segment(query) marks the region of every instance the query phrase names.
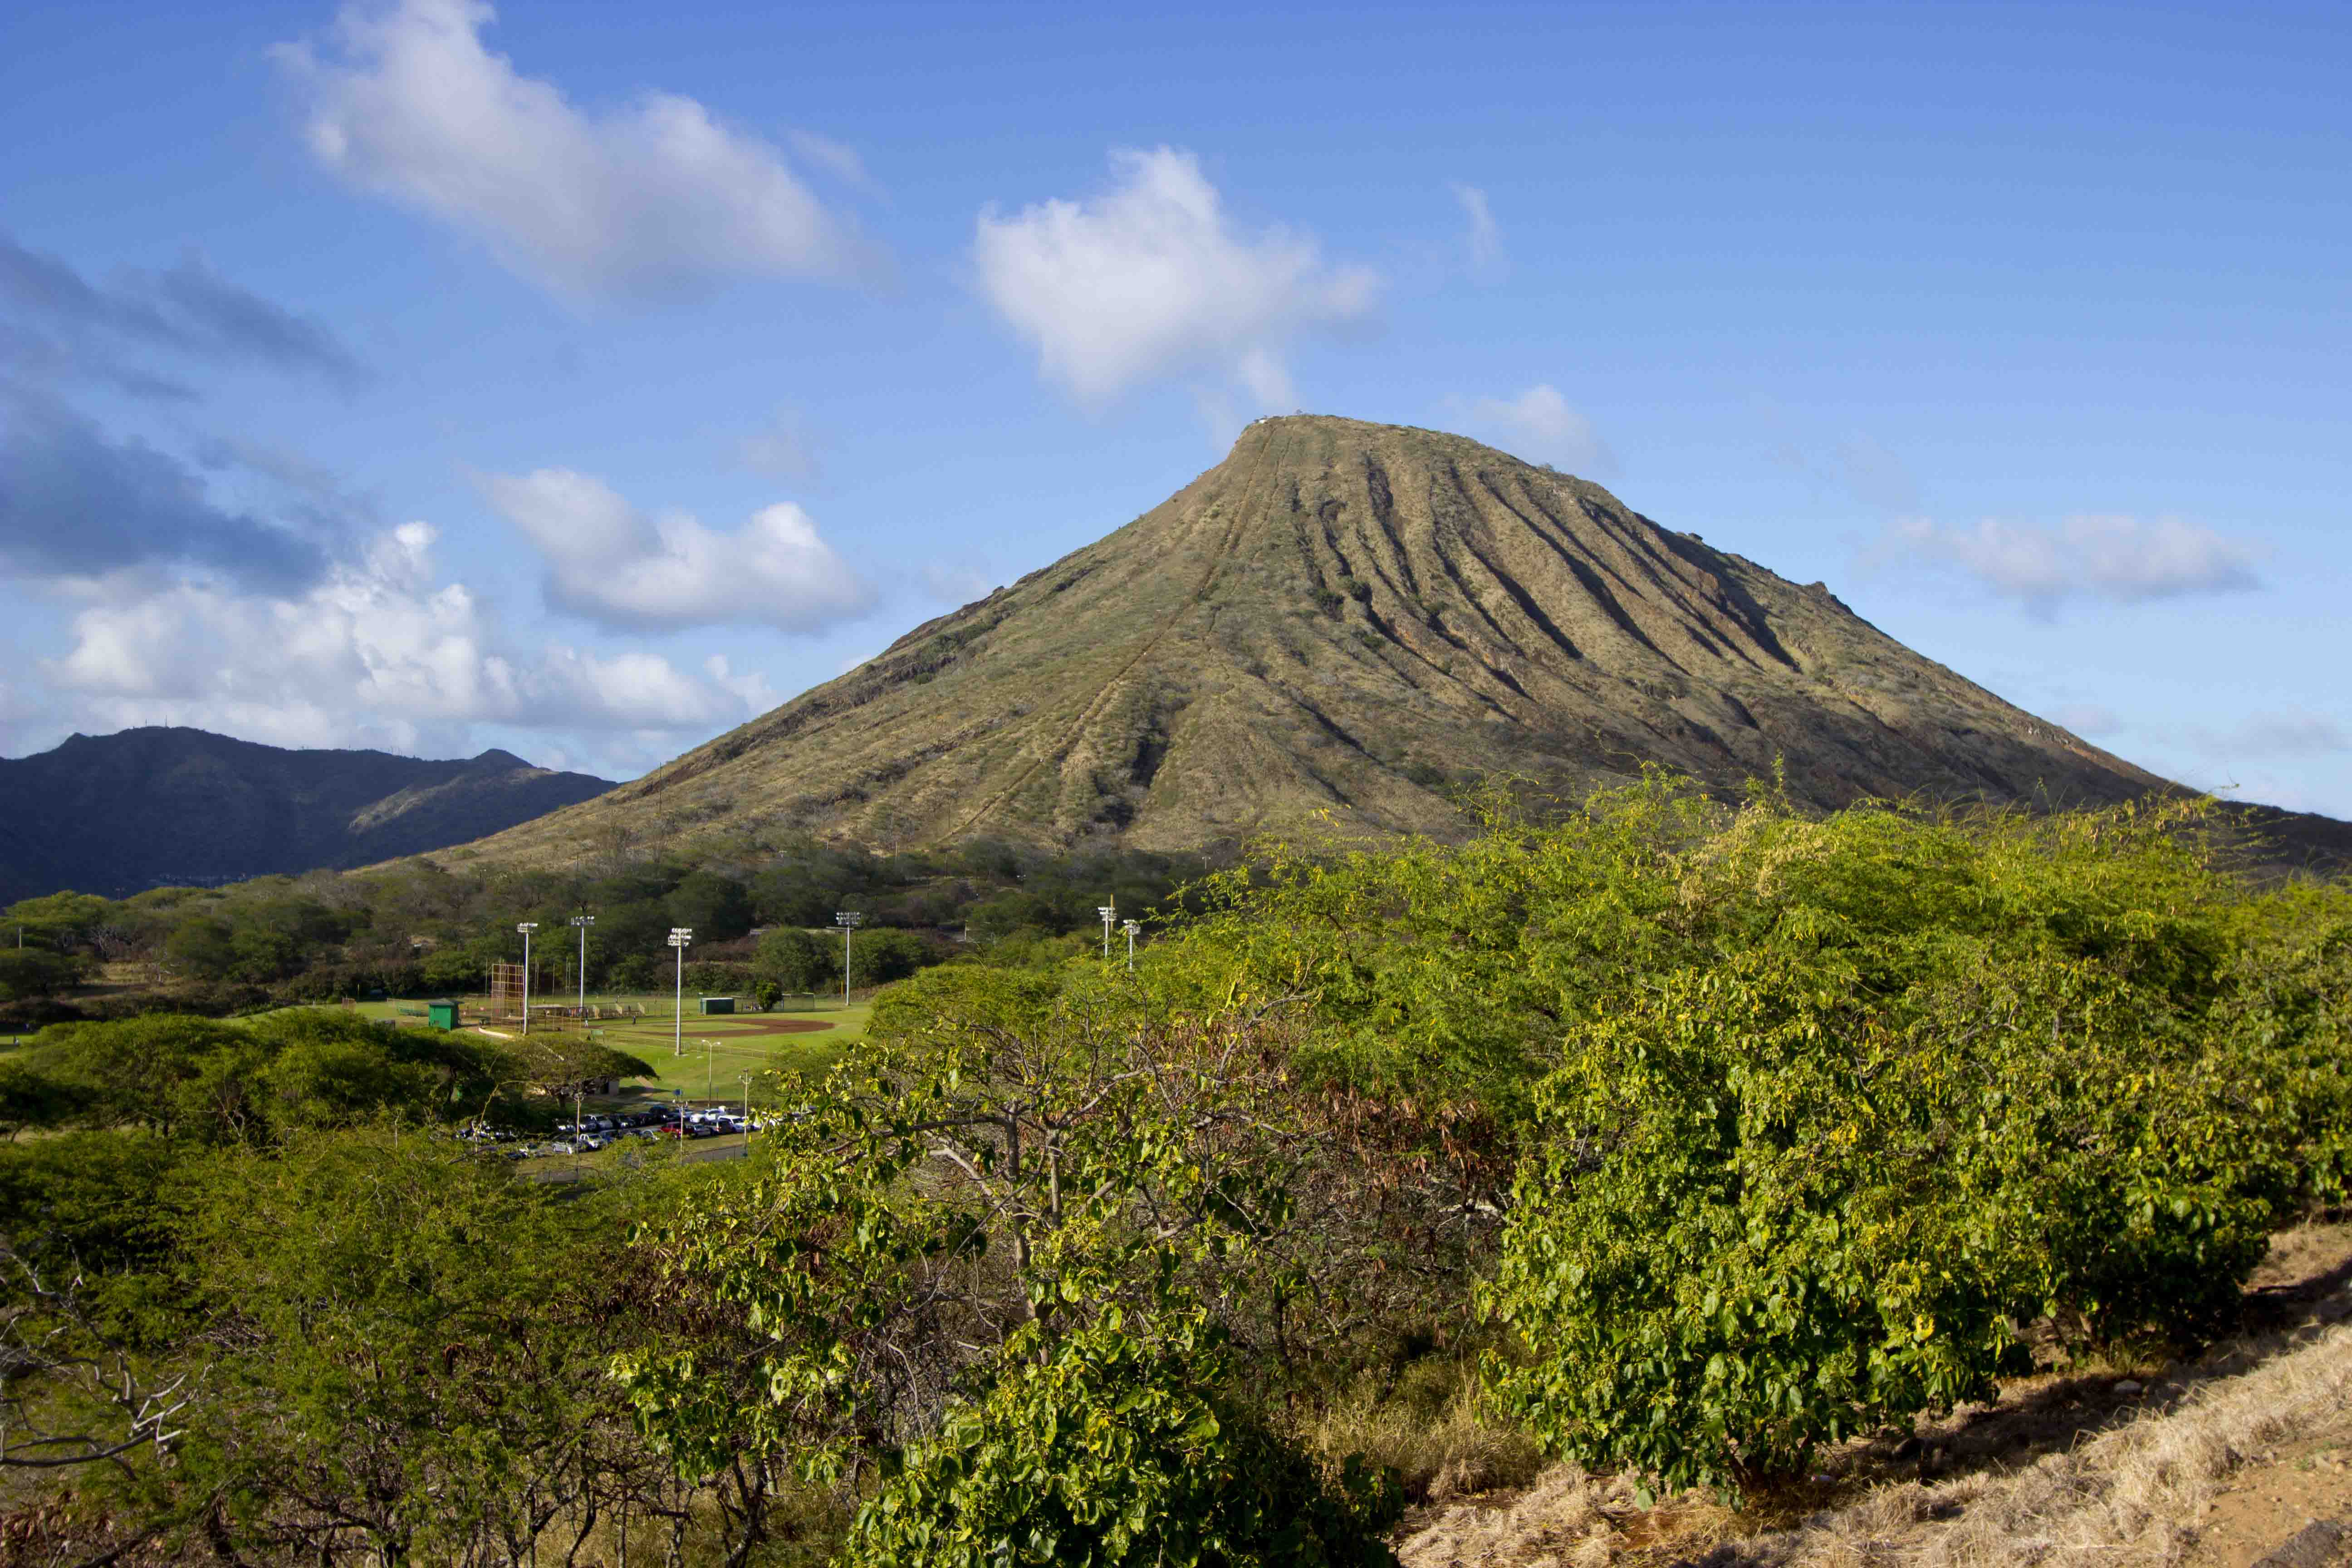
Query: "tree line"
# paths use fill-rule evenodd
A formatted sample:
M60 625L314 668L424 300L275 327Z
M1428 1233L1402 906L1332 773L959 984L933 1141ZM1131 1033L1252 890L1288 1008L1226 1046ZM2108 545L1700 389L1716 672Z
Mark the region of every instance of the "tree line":
M572 918L592 914L584 981L594 991L659 992L681 982L696 990L809 992L838 985L844 977L835 911L855 909L866 919L851 945L852 986L884 984L961 951L995 949L1013 962L1071 952L1107 900L1138 911L1168 902L1178 883L1203 864L1121 850L1064 857L996 842L883 857L800 839L745 858L717 863L623 859L582 869L473 868L463 850L371 873L262 878L225 889L159 888L120 900L68 891L20 901L1 917L0 954L0 1026L19 1026L156 1005L209 1013L370 994L461 994L481 991L490 963L522 958L518 923L538 923L532 964L548 991L573 989L583 981ZM107 965L142 983L138 995L117 1001L66 998ZM682 977L666 943L670 929L684 926L696 932Z

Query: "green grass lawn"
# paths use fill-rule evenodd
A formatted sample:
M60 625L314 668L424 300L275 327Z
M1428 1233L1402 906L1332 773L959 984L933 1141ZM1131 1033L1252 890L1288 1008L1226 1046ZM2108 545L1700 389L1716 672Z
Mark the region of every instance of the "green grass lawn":
M861 1037L871 1011L871 1004L858 1004L849 1008L818 1015L752 1016L747 1018L703 1017L689 1015L674 1035L672 1017L652 1018L625 1026L602 1026L597 1037L605 1044L637 1056L656 1068L657 1076L648 1087L658 1091L681 1090L690 1099L740 1100L741 1073L777 1069L806 1075L822 1072L840 1058L848 1044ZM764 1037L755 1032L763 1016L806 1017L833 1025L824 1032ZM682 1054L674 1053L674 1041L683 1043Z
M588 1028L602 1043L641 1058L656 1068L655 1079L636 1081L642 1090L665 1096L678 1090L689 1100L714 1099L740 1103L742 1074L779 1069L804 1075L821 1073L840 1058L848 1044L862 1037L872 1009L870 1000L809 1012L704 1016L694 1012L692 997L682 1019L674 1013L670 993L638 994L591 994L589 1002L601 1007L630 1003L645 1008L645 1018L592 1023ZM412 1001L357 1003L352 1010L370 1018L417 1024L422 1004ZM822 1031L780 1036L761 1034L762 1025L780 1020L804 1020L831 1026ZM755 1084L754 1100L763 1097Z

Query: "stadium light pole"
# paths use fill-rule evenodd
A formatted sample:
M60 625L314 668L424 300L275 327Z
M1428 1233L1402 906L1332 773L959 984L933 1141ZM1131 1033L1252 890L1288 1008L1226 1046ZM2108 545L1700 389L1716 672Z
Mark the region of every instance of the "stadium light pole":
M844 1004L845 1008L849 1004L851 966L851 933L862 921L865 917L861 911L837 911L835 917L835 923L843 928L845 942L844 976Z
M1103 960L1107 963L1110 954L1110 940L1112 924L1116 914L1115 899L1113 904L1098 907L1097 913L1103 924Z
M672 928L667 942L677 952L676 986L674 1000L674 1057L682 1056L682 969L684 951L693 939L692 928Z
M524 966L522 1005L522 1033L528 1035L530 1024L530 951L531 933L538 928L537 922L525 921L518 924L517 929L523 938L524 952Z
M1122 928L1127 938L1127 968L1129 973L1132 973L1134 958L1136 935L1139 930L1139 922L1132 918L1122 921Z
M583 914L572 918L570 923L577 930L579 936L579 961L578 991L580 1016L583 1027L585 1021L585 942L588 929L595 923L594 916Z

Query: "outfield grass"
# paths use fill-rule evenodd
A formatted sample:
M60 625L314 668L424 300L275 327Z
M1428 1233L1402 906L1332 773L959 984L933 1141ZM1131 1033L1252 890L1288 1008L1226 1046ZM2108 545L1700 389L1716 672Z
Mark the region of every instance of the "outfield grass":
M872 1008L868 1003L819 1015L757 1015L738 1018L687 1016L680 1031L684 1054L673 1054L673 1018L648 1018L641 1024L593 1026L601 1042L641 1058L656 1068L657 1076L647 1087L657 1091L681 1090L690 1099L740 1100L741 1073L777 1069L806 1075L822 1072L838 1059L848 1044L861 1037ZM757 1026L769 1019L798 1017L833 1025L823 1032L761 1037Z
M643 1020L592 1022L588 1031L602 1043L637 1057L655 1068L655 1079L632 1080L638 1092L667 1096L676 1090L690 1100L711 1099L740 1103L742 1074L778 1069L804 1075L823 1072L840 1058L847 1045L862 1037L873 1006L869 1000L808 1012L702 1016L689 1007L681 1020L674 1012L670 993L637 994L590 994L589 1003L604 1007L630 1003L646 1009ZM417 1024L419 1003L413 1001L356 1003L350 1010L368 1018ZM829 1025L824 1030L778 1036L761 1033L767 1025L792 1019Z

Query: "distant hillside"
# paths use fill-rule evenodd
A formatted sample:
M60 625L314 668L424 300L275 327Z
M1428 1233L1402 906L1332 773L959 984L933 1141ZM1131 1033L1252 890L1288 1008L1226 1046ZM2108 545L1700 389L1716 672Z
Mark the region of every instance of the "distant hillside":
M0 763L0 903L67 889L119 898L159 884L210 885L268 874L354 867L467 842L613 789L610 781L541 769L498 749L468 760L430 761L371 751L279 749L185 728L145 727L99 738L76 734L51 752Z
M1347 830L1458 830L1449 784L1507 771L1570 793L1661 763L1729 788L1781 764L1793 796L1824 808L1874 795L2058 806L2111 803L2177 787L1909 650L1855 615L1822 584L1802 585L1643 516L1605 489L1451 434L1326 417L1262 419L1222 462L1141 518L982 600L912 630L874 660L597 799L509 831L479 847L490 859L551 862L613 842L652 847L704 836L801 830L871 846L904 847L984 836L1059 846L1109 839L1170 851L1328 820Z

